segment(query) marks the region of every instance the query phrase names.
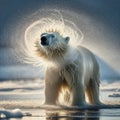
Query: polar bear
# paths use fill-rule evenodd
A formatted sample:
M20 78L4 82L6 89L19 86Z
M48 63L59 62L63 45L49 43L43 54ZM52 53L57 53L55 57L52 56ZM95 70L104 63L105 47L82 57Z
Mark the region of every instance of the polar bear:
M91 104L92 105L98 105L100 104L99 95L99 83L100 85L99 76L99 66L95 57L92 52L91 52L87 49L81 46L79 46L75 47L69 44L70 38L71 37L64 37L58 32L46 32L41 34L40 38L41 39L36 42L35 41L36 47L36 54L40 57L45 61L47 65L46 73L45 78L45 104L52 105L56 105L60 104L72 106L82 106L87 105L87 103ZM63 98L61 99L60 100L61 93ZM51 64L47 64L48 62Z

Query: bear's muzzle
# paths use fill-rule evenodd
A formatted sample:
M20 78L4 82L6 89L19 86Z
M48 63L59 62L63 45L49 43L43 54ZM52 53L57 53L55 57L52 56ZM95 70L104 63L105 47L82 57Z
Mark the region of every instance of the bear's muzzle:
M44 45L48 45L47 40L48 39L44 36L42 36L41 39L41 43L44 47Z

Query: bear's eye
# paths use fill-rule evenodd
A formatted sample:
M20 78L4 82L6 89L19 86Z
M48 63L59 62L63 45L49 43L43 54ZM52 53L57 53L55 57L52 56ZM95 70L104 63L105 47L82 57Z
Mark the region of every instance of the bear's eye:
M52 38L55 38L55 35L51 35Z

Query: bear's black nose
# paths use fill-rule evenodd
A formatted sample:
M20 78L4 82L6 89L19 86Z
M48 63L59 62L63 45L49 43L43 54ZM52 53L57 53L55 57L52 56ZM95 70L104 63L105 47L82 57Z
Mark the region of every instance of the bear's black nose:
M42 37L41 38L41 43L42 45L46 45L47 38L44 36Z
M47 38L44 36L42 37L41 38L41 42L46 42Z

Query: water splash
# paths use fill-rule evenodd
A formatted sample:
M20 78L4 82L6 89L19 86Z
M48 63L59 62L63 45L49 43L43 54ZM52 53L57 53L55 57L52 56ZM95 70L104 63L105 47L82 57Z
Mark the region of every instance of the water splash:
M60 11L56 10L42 10L38 11L37 10L37 14L39 12L40 18L38 20L34 21L26 28L24 36L26 51L25 49L26 59L25 61L28 63L31 63L37 65L37 66L40 65L40 66L43 65L44 67L43 62L41 58L35 55L35 43L34 45L35 40L39 40L40 39L40 35L44 32L49 31L57 31L64 37L69 36L70 38L70 45L74 46L75 47L80 44L83 39L84 36L80 29L79 29L75 23L63 17L62 13Z

